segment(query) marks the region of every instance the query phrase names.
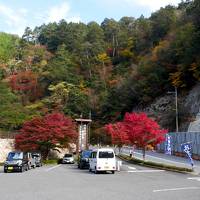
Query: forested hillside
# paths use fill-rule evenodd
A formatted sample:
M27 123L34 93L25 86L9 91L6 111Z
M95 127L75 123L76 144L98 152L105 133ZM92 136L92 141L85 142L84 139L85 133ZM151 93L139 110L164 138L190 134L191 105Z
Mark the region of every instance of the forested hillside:
M87 118L91 116L94 122L93 127L94 132L108 122L114 122L121 119L126 111L130 111L134 108L144 108L157 97L162 95L176 86L180 92L189 91L200 79L200 0L191 1L183 1L178 7L167 6L155 12L148 18L141 17L137 19L133 17L123 17L118 21L106 18L100 25L95 22L85 23L68 23L64 20L57 23L44 24L34 29L26 28L22 38L1 32L0 34L0 129L13 131L19 129L23 122L35 116L45 115L54 111L62 112L74 118L81 115Z

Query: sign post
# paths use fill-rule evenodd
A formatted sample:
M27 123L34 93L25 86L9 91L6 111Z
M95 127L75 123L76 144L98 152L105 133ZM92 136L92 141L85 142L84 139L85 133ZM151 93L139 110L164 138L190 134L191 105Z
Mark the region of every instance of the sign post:
M171 136L168 134L166 134L165 148L165 154L170 155L172 155L172 151L171 142Z
M79 135L77 144L77 148L76 149L77 153L82 150L84 150L88 148L90 141L89 142L90 123L93 121L90 119L85 119L79 118L81 119L75 119L75 120L78 124L79 130L78 128L79 132Z
M190 163L192 167L193 170L194 165L193 158L192 160L192 155L191 150L192 152L192 147L191 142L189 142L181 144L181 147L184 153L185 152L186 153L189 159Z

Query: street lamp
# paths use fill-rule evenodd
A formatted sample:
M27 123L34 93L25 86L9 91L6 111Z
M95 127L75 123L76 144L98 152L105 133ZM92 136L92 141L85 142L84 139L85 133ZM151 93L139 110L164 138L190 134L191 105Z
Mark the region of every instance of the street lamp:
M178 119L178 100L177 91L177 87L173 87L175 88L175 91L173 92L169 91L171 92L168 92L168 94L175 94L175 99L176 113L176 132L180 131L179 130Z

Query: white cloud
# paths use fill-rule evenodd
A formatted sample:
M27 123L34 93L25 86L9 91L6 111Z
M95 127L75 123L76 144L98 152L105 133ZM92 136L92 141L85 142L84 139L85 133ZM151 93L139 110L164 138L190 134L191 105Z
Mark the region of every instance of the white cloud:
M69 21L78 22L80 21L80 17L78 16L71 16L70 11L70 6L67 2L63 2L62 4L51 7L49 9L47 13L47 15L46 20L45 18L46 23L51 22L58 22L62 19L64 19L69 22Z
M80 22L81 20L80 16L76 14L72 15L71 11L70 6L65 0L64 2L48 8L46 12L42 10L38 9L39 10L34 10L34 14L31 10L28 10L24 8L15 9L10 6L5 5L0 3L0 31L5 31L6 28L6 32L14 34L19 34L17 35L22 36L26 27L28 26L32 28L36 27L34 26L39 26L43 23L55 22L59 22L61 19L65 19L68 22Z
M2 4L0 4L0 17L2 22L0 23L7 25L9 27L10 33L13 33L21 35L23 32L27 22L26 20L27 10L23 8L19 9L20 10L15 10L9 7Z
M60 5L55 6L50 8L48 12L48 16L47 21L52 22L58 22L58 21L67 17L70 10L70 7L67 2L65 2Z
M132 5L136 5L134 4L140 5L146 7L147 7L153 11L157 10L161 7L163 7L167 5L176 5L182 1L180 0L124 0L127 2Z

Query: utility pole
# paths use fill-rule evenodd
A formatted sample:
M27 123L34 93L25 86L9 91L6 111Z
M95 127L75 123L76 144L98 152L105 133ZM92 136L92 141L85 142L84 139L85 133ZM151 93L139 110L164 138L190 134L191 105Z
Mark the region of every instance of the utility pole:
M176 132L179 132L179 128L178 119L178 98L177 91L177 87L175 87L175 97L176 111Z
M173 87L175 88L175 91L173 92L166 92L169 94L175 94L175 103L176 117L176 132L179 132L179 128L178 115L178 98L177 87Z

